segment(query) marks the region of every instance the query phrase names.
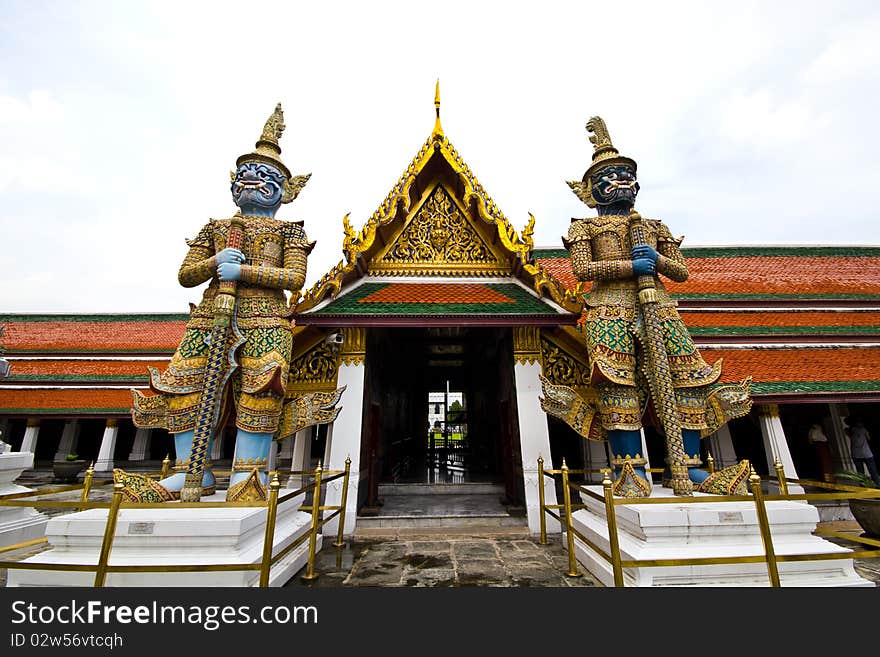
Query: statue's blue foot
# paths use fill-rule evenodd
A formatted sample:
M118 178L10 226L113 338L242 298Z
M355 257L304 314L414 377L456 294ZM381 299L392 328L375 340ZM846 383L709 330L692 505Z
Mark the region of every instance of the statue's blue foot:
M633 430L609 430L608 438L612 453L612 465L614 469L614 479L613 494L620 497L648 497L651 493L651 487L648 481L646 471L647 459L642 453L641 432Z
M178 492L183 488L186 472L176 472L176 473L157 482L170 491ZM209 495L216 492L216 479L211 469L205 469L203 473L202 481L203 495Z
M179 471L157 482L169 491L178 493L182 490L191 454L194 432L192 430L174 434L176 461L175 469ZM202 495L210 495L216 492L216 478L207 463L202 476ZM211 451L213 440L208 443L206 451L206 460Z
M269 451L272 444L272 434L250 432L239 429L237 434L233 469L226 497L227 501L254 501L266 499L266 491L268 459Z

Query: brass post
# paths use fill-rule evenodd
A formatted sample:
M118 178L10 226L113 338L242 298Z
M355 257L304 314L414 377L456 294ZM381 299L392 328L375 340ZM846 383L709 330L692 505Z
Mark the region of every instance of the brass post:
M351 461L350 456L347 456L345 463L342 494L341 501L341 505L337 538L336 542L334 544L335 547L343 547L344 543L343 539L344 533L344 526L347 501L348 486L349 482Z
M270 475L271 479L267 504L267 515L262 560L261 564L259 586L262 587L268 587L272 558L275 528L277 515L277 509L280 484L277 471L273 471Z
M109 558L114 538L120 506L122 501L123 489L123 484L119 483L115 483L113 487L113 494L110 508L108 514L101 550L99 557L94 583L94 587L103 587L105 583Z
M171 461L170 462L170 457L167 453L165 458L162 462L161 479L165 479L168 475L169 470Z
M314 564L317 534L318 530L321 493L322 465L320 459L314 474L313 492L312 515L309 543L308 561L305 574L300 579L307 582L317 579L318 575L314 571Z
M788 491L786 479L784 471L784 467L781 461L777 455L775 460L774 465L776 471L778 483L780 488L781 495L788 495Z
M89 499L94 473L94 462L92 462L86 471L83 484L83 488L80 501L82 505L79 510L84 511L86 510Z
M582 575L577 569L577 563L574 548L574 537L572 525L571 508L571 500L570 496L568 468L563 457L561 469L562 473L564 504L566 521L569 570L568 577L578 577Z
M610 478L611 469L603 469L604 475L602 483L604 495L607 522L609 533L609 544L612 562L614 582L615 587L622 587L624 583L621 563L619 543L614 506L612 486L612 482Z
M538 460L538 481L539 503L540 527L540 542L543 546L547 544L545 509L544 475L543 460L542 456L539 455Z
M772 587L780 587L780 582L767 513L761 488L761 480L759 475L752 469L749 479L749 483L751 488L755 503L761 536L762 541L764 548L770 582Z
M711 454L711 452L707 452L707 469L710 475L715 472L715 464L714 459Z

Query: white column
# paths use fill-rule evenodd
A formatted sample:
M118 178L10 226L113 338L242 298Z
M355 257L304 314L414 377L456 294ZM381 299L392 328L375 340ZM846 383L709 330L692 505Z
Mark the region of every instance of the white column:
M851 446L849 438L845 434L844 429L846 425L843 418L847 416L848 412L846 406L842 404L829 404L829 408L831 421L831 445L836 458L838 469L840 471L856 471L856 467L851 454Z
M293 449L295 438L287 437L282 443L281 450L279 456L282 459L291 459L293 455Z
M344 521L344 530L346 535L353 533L355 528L359 481L361 472L360 455L365 377L365 367L362 357L339 367L337 383L338 387L347 386L340 401L341 411L332 425L332 435L329 426L327 440L329 457L325 456L323 467L338 470L344 469L346 458L351 458L351 467ZM327 485L325 503L330 506L341 504L343 478L339 478ZM338 528L338 516L324 526L324 535L334 535Z
M77 420L69 420L65 424L54 460L64 460L68 454L75 453L80 426Z
M305 471L310 469L311 459L311 446L314 427L308 427L297 432L292 439L288 439L292 445L291 466L291 471ZM302 475L291 475L288 481L287 487L294 490L302 486L304 478Z
M272 440L270 444L269 452L267 462L267 472L271 472L276 470L277 466L278 458L278 452L280 448L278 441Z
M334 427L333 423L330 423L326 431L325 449L322 460L324 469L328 468L327 464L332 463L332 469L341 469L340 464L333 464L331 460L332 454L333 432Z
M648 452L645 433L643 428L640 428L641 453L646 460L646 477L649 484L652 486L654 485L652 473L648 471L652 466L650 462L650 458Z
M224 443L227 433L228 432L224 429L217 433L214 439L210 456L211 461L216 461L221 459L223 454Z
M732 439L728 425L724 424L708 437L708 450L711 454L715 463L716 471L736 464L738 459L734 449Z
M35 454L37 441L39 433L40 425L39 419L32 418L27 420L27 425L20 450L22 452L29 452Z
M610 467L608 455L606 447L607 441L587 440L583 440L584 464L585 470L597 470ZM595 483L601 482L603 476L599 473L591 473L587 475L588 481Z
M134 438L132 449L127 460L134 461L144 460L149 448L152 429L144 428L138 428Z
M775 462L778 457L784 468L785 477L789 479L795 479L799 478L795 468L782 425L777 404L767 404L759 407L759 417L768 467L768 476L771 487L777 484ZM789 493L804 493L803 488L789 483L788 487Z
M545 477L543 482L538 482L537 460L539 456L543 457L543 468L554 469L549 444L549 433L546 414L541 408L539 400L542 390L539 378L541 367L540 362L515 362L514 370L521 454L524 480L527 517L530 533L535 534L540 533L540 514L541 514L538 485L544 485L545 504L556 504L555 486L549 477ZM548 515L547 520L547 531L551 533L560 533L560 524ZM525 357L516 360L526 361Z
M104 472L111 471L114 466L114 454L118 432L118 421L114 419L107 419L98 456L94 468L96 472Z

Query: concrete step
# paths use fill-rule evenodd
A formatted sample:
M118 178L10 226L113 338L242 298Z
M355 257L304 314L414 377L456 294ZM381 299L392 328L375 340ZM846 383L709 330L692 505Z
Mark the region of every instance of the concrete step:
M381 505L373 509L374 513L365 513L363 509L357 520L357 529L376 528L483 528L528 527L525 513L509 513L501 501L502 487L489 484L473 484L473 488L461 485L442 487L454 489L429 492L437 486L409 485L395 485L386 489L403 492L379 494Z
M504 491L503 484L489 483L470 483L450 484L440 483L436 484L396 483L385 483L378 486L378 497L404 495L494 495L501 496Z

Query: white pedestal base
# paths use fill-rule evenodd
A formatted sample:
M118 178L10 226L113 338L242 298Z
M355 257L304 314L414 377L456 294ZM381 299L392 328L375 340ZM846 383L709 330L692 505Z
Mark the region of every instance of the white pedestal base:
M49 517L33 508L19 507L0 507L0 547L3 547L43 537ZM7 452L0 455L0 496L29 492L33 490L13 483L21 474L24 470L30 468L33 463L33 453L27 452Z
M169 503L169 509L120 509L109 565L258 564L262 558L266 508L244 508L172 509L174 503ZM28 563L59 564L97 564L106 524L107 509L93 509L50 519L45 533L53 548L24 560ZM259 571L205 572L186 572L108 573L105 585L118 587L165 586L188 587L222 586L241 587L258 586ZM278 506L273 549L275 555L309 530L312 515L298 510L304 499L304 494ZM7 586L94 586L94 572L63 572L47 570L23 570L9 569ZM273 566L270 573L269 586L282 586L307 563L309 539L305 540ZM226 491L218 491L214 496L201 498L205 501L224 501ZM319 533L315 549L320 549L322 538Z
M754 503L748 502L728 502L692 504L680 504L616 506L616 512L621 558L627 560L674 559L764 555ZM713 587L728 586L770 586L766 563L624 568L624 586L632 587L687 586ZM766 505L776 555L839 553L852 551L811 534L819 519L817 508L804 502L770 501ZM840 559L783 563L777 563L781 586L858 586L875 587L873 583L856 575L851 559ZM571 514L574 528L610 555L607 523L604 503L582 495L587 508ZM578 561L606 586L614 586L612 565L575 536L575 551ZM655 486L651 497L672 497L671 489ZM602 486L588 486L591 490L602 496Z

